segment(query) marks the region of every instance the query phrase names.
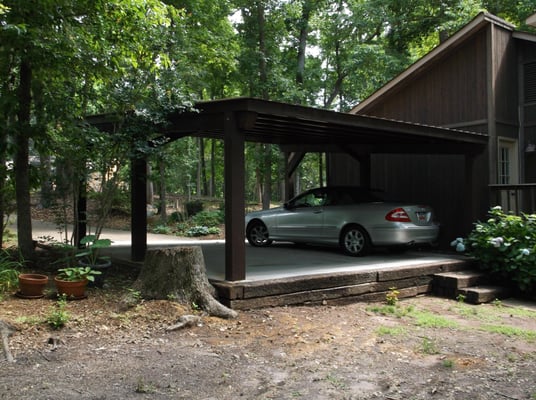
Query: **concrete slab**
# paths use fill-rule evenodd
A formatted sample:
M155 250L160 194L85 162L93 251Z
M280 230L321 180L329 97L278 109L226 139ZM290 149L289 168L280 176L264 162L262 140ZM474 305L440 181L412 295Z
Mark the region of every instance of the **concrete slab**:
M307 246L298 246L288 243L277 243L269 247L263 248L257 248L246 245L246 281L254 281L331 273L360 272L396 269L436 263L447 263L453 260L459 260L465 258L455 254L443 254L430 251L410 251L403 253L392 253L385 251L379 251L365 257L350 257L343 254L336 248ZM178 246L201 246L202 248L209 279L218 280L225 280L224 240L205 240L181 238L170 235L147 233L148 248ZM114 258L126 261L130 261L130 251L131 239L129 231L113 229L104 229L100 237L110 238L113 242L112 246L108 253ZM33 238L50 237L60 241L61 237L54 223L40 221L32 221Z

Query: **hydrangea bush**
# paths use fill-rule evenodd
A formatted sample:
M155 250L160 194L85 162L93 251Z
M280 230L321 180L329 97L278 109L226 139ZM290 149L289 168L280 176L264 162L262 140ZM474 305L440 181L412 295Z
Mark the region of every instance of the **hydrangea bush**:
M480 261L480 268L489 271L495 278L514 282L522 292L530 292L536 288L536 214L526 214L516 215L504 213L501 207L497 206L489 210L489 219L485 222L477 222L467 238L458 238L450 244L459 252L464 252Z

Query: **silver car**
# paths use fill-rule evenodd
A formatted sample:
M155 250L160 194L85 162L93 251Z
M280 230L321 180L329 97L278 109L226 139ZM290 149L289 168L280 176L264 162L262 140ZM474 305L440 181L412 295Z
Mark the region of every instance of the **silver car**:
M400 203L384 202L375 193L360 187L334 187L317 188L304 192L278 208L262 211L251 212L246 215L246 237L251 246L268 246L274 241L288 241L296 243L306 243L339 246L343 252L351 256L363 256L374 246L403 246L417 244L431 244L436 242L439 234L439 224L435 222L433 210L429 206Z

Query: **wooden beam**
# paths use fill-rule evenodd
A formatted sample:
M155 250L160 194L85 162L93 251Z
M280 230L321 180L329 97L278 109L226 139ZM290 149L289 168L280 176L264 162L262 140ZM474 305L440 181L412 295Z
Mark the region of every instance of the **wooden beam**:
M226 112L224 120L224 134L225 200L225 280L232 281L244 280L246 276L245 249L245 179L244 162L245 136L244 131L238 129L236 116L234 112Z

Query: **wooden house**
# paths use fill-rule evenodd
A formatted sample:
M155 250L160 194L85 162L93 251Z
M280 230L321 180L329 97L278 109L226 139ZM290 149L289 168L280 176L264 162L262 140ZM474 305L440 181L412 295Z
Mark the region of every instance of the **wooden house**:
M529 212L535 211L536 161L536 35L519 31L514 26L491 14L481 13L456 33L383 87L352 109L351 113L420 124L482 133L488 136L488 143L480 152L464 156L457 154L414 154L410 148L406 154L371 154L370 166L371 186L382 189L394 196L412 201L426 202L433 205L443 226L442 242L443 246L456 237L466 235L475 220L485 218L488 209L498 204L509 210ZM335 154L328 157L328 181L331 185L359 181L359 161L347 155Z

